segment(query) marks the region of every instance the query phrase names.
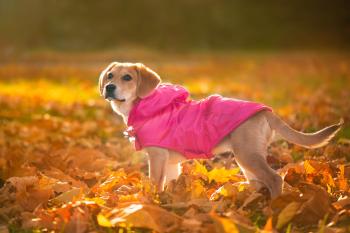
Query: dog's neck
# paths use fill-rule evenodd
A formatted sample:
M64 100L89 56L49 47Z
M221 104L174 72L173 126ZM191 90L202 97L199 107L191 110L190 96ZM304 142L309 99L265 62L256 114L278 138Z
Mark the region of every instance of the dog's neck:
M115 101L111 101L111 105L113 110L119 115L123 118L124 123L127 125L129 115L130 111L131 110L135 100L128 100L130 101L121 102Z

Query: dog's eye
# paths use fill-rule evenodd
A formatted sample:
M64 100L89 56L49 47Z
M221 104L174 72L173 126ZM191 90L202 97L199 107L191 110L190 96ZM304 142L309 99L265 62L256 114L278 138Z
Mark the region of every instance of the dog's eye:
M108 79L112 79L113 78L113 74L112 73L108 73L107 77Z
M127 74L126 76L125 74L122 78L122 80L127 81L129 81L133 78L131 76Z

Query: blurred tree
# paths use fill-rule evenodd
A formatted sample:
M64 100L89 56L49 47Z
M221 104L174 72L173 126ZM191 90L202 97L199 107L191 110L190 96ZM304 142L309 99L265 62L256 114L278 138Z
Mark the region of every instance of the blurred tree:
M306 1L298 0L291 1L273 0L261 1L219 0L215 1L205 0L181 0L175 1L153 0L144 1L130 0L77 0L73 1L65 0L35 0L31 1L23 0L0 0L0 46L9 46L17 48L35 48L46 47L60 49L97 49L115 47L131 46L135 45L160 49L255 49L288 48L348 48L350 39L350 2L346 0L310 0Z

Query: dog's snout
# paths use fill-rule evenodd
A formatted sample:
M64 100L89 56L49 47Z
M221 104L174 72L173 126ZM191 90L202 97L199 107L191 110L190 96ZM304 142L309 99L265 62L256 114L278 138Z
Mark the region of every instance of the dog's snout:
M106 89L105 95L105 99L111 100L112 99L116 99L116 96L115 91L117 87L115 86L117 85L112 84L108 84L107 86L106 84L105 91Z
M108 92L112 92L115 91L116 87L114 84L108 84L106 87L106 91Z

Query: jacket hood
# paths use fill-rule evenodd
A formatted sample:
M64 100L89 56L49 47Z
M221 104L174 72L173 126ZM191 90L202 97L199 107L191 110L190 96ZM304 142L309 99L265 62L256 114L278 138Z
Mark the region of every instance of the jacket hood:
M160 84L152 93L144 98L139 100L133 107L130 112L128 121L128 125L137 119L140 119L148 117L153 116L164 110L172 104L178 102L186 102L189 96L189 93L184 87L170 84Z

